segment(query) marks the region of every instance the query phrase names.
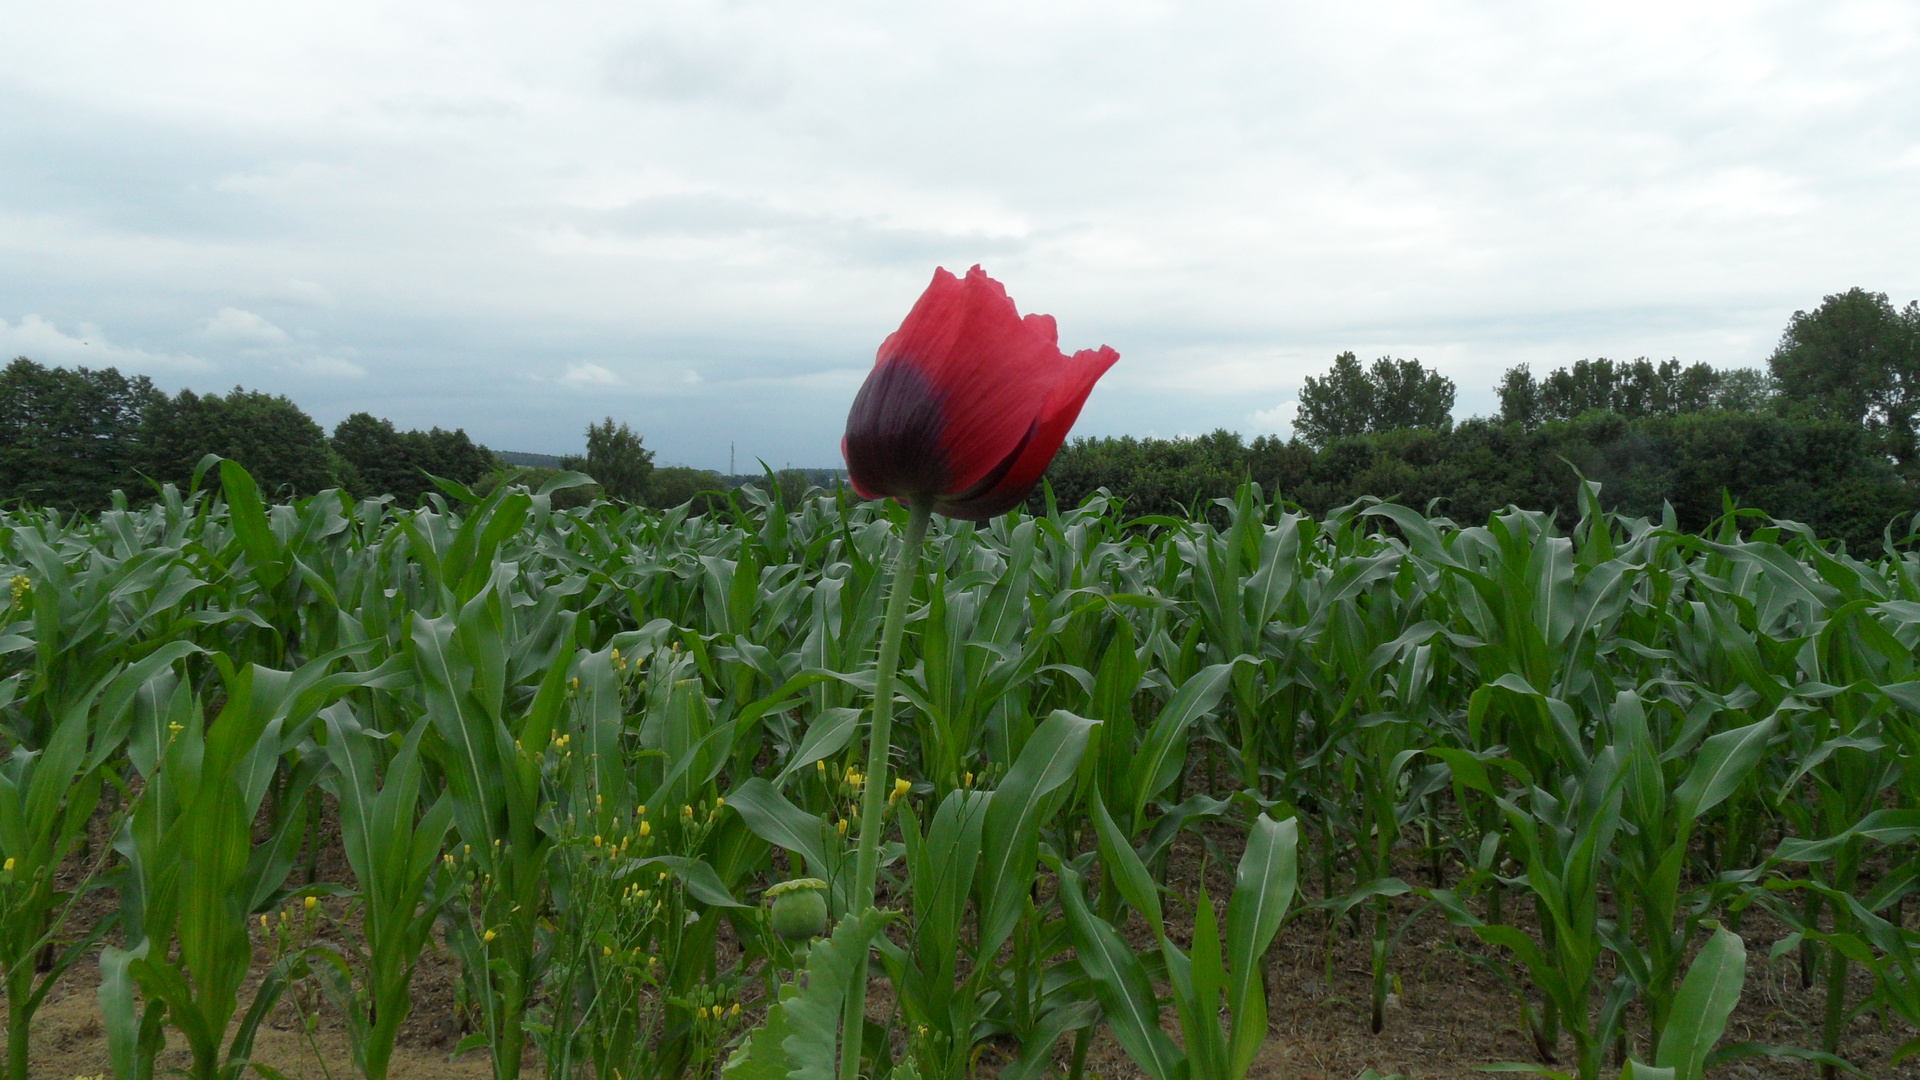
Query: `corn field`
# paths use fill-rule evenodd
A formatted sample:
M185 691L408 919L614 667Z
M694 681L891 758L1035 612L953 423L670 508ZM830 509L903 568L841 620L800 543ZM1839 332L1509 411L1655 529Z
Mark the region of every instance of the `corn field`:
M728 513L551 507L552 494L583 476L477 495L455 483L415 512L332 493L274 506L228 461L218 486L88 518L0 513L0 740L0 961L8 1013L7 1080L28 1080L31 1016L77 964L95 965L114 1078L147 1080L163 1047L187 1047L195 1080L241 1077L258 1027L276 1007L327 1008L347 1026L355 1075L384 1080L424 950L458 957L469 1052L486 1053L499 1080L530 1070L602 1080L945 1080L1082 1078L1091 1041L1104 1029L1151 1080L1241 1080L1267 1040L1268 951L1277 940L1367 942L1373 996L1352 1005L1380 1032L1410 922L1452 923L1476 961L1509 980L1547 1075L1697 1077L1727 1058L1771 1053L1846 1071L1850 1020L1873 1011L1910 1038L1920 1033L1920 939L1902 917L1920 869L1920 519L1889 530L1884 551L1843 553L1795 524L1734 508L1705 535L1603 513L1590 487L1577 523L1519 510L1464 524L1367 499L1314 520L1251 486L1193 519L1132 518L1105 497L1044 516L933 526L907 611L887 778L863 776L883 607L907 511L818 490L795 506L740 488ZM1803 1046L1761 1047L1721 1039L1747 960L1738 929L1760 913L1790 931L1777 946L1826 997ZM1167 872L1181 842L1234 867L1228 896ZM858 838L876 806L882 817L877 906L854 896ZM843 1032L848 989L871 962L890 1004ZM315 880L321 852L344 854L345 881Z

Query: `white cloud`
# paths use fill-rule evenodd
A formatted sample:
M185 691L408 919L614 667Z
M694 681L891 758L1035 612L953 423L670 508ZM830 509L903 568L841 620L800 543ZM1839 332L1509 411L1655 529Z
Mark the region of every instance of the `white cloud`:
M621 381L612 371L601 365L593 363L570 363L561 379L564 384L578 388L610 387L620 385Z
M114 345L97 326L81 323L77 335L68 334L38 315L28 314L17 325L11 326L0 317L0 360L23 356L49 366L117 367L125 374L192 374L213 372L216 368L212 362L193 355L156 352Z
M1273 434L1285 437L1292 434L1298 407L1298 401L1287 401L1268 409L1257 411L1249 416L1254 434Z
M339 357L318 355L289 361L287 366L303 374L325 379L361 379L367 376L367 370L358 363Z
M229 306L223 307L213 316L203 321L202 335L208 340L227 345L256 348L268 348L286 345L290 339L284 331L266 319L254 313Z
M105 0L99 5L16 5L0 102L15 158L36 163L0 188L0 294L69 329L89 318L138 343L121 368L176 366L204 351L248 384L277 377L315 413L412 408L406 423L462 426L489 445L568 448L614 386L663 456L720 466L733 440L774 461L833 462L847 400L936 265L987 264L1025 310L1054 313L1069 349L1109 343L1124 357L1087 402L1080 433L1196 431L1283 423L1284 402L1341 350L1437 359L1460 387L1458 413L1491 412L1499 370L1523 361L1540 370L1589 356L1673 356L1723 365L1760 363L1792 311L1856 284L1913 300L1920 281L1920 5L1889 0L1514 5L1493 0L1277 5L1256 0L974 5L590 0L529 12L504 0L321 8L212 0L186 8Z
M287 281L284 285L268 294L272 298L316 308L333 309L338 307L338 303L332 292L323 285L314 282L296 279Z

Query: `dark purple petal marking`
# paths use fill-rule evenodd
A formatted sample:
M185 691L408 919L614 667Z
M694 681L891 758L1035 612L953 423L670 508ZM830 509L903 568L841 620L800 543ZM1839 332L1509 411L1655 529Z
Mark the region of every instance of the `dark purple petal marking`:
M949 468L941 443L945 425L944 397L905 359L896 357L878 363L862 386L850 409L845 436L845 451L850 477L867 492L901 498L938 496L944 489Z

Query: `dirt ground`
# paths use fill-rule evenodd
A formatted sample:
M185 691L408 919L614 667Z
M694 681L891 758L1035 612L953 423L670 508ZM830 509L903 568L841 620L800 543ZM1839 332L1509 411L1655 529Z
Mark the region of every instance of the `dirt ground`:
M1477 1067L1498 1062L1538 1062L1513 994L1468 955L1498 955L1430 910L1411 925L1391 961L1403 992L1390 1001L1383 1034L1368 1031L1370 980L1367 941L1343 921L1330 932L1322 913L1305 912L1284 927L1270 954L1270 1035L1250 1074L1252 1080L1352 1080L1368 1068L1413 1079L1478 1076ZM1768 961L1768 949L1786 931L1752 911L1741 929L1749 950L1745 991L1727 1033L1727 1041L1817 1045L1823 988L1802 989L1796 957ZM449 1054L463 1033L455 1005L457 966L445 950L430 950L416 975L414 1011L401 1032L391 1073L400 1080L477 1080L492 1074L484 1051L450 1060ZM69 973L36 1018L31 1061L35 1080L76 1080L108 1072L109 1060L97 999L97 968L85 960ZM324 1003L310 1042L290 1001L283 1000L259 1033L254 1057L292 1077L325 1080L353 1076L345 1033ZM1920 1077L1920 1058L1889 1068L1891 1052L1915 1033L1872 1012L1853 1021L1844 1043L1845 1055L1870 1077ZM1099 1080L1140 1080L1143 1076L1104 1029L1092 1044L1087 1070ZM1713 1075L1732 1078L1814 1078L1818 1066L1794 1061L1753 1058L1725 1064ZM1201 843L1183 842L1173 856L1168 881L1192 883L1201 872ZM1206 869L1209 892L1218 900L1231 894L1231 862L1212 861ZM886 1020L893 1000L884 980L876 978L869 1008L875 1019ZM189 1058L177 1034L159 1063L162 1071L185 1068ZM1301 905L1320 899L1303 857ZM1644 1017L1634 1011L1635 1054L1646 1060ZM1185 943L1185 915L1169 904L1175 936ZM347 880L345 866L321 865L321 880ZM1854 996L1863 997L1872 987L1855 965ZM981 1073L992 1074L1000 1058L991 1051L981 1057ZM1173 1009L1167 1008L1162 1023L1176 1040L1180 1037ZM1569 1069L1570 1040L1561 1038L1559 1068ZM1527 986L1524 969L1507 962L1513 984ZM1138 944L1147 940L1137 918L1129 929ZM1223 848L1236 842L1225 829L1216 839ZM1056 1051L1064 1067L1070 1037ZM527 1076L539 1075L537 1061L528 1061ZM241 994L242 1011L251 999L251 986ZM1399 914L1411 914L1418 904L1405 902Z

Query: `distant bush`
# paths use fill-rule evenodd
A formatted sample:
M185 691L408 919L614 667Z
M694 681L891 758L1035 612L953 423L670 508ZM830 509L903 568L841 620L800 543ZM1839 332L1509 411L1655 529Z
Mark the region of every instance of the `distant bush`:
M145 376L124 377L114 369L48 368L21 356L0 370L0 499L66 509L94 509L107 506L112 491L139 480L130 468L143 458L142 421L151 402L164 398Z
M663 466L652 469L645 496L646 505L666 509L697 501L694 513L706 513L716 501L711 494L727 489L723 478L718 472L681 466Z
M287 397L235 388L225 396L183 390L171 398L156 395L147 406L142 426L144 473L156 480L186 487L200 461L209 453L240 462L263 491L275 497L310 495L339 483L338 467L324 430Z
M392 494L404 505L416 505L423 494L434 489L428 474L472 485L500 466L497 458L485 447L474 443L463 430L398 431L391 421L362 412L352 414L335 427L331 443L341 462L341 484L356 496Z
M1128 513L1184 515L1188 509L1231 494L1245 477L1317 514L1369 494L1423 509L1436 500L1438 511L1464 524L1479 523L1507 505L1553 510L1568 522L1577 518L1573 469L1599 484L1606 509L1658 521L1669 503L1681 528L1698 531L1723 513L1723 495L1779 518L1801 521L1857 550L1877 550L1888 520L1920 511L1920 487L1898 473L1873 434L1842 418L1722 410L1630 420L1604 413L1528 425L1475 418L1444 431L1404 430L1340 439L1317 451L1301 442L1262 437L1248 444L1229 431L1186 440L1115 438L1073 440L1057 457L1046 475L1061 505L1076 505L1100 486L1127 500ZM1036 513L1045 508L1038 491L1029 504Z

